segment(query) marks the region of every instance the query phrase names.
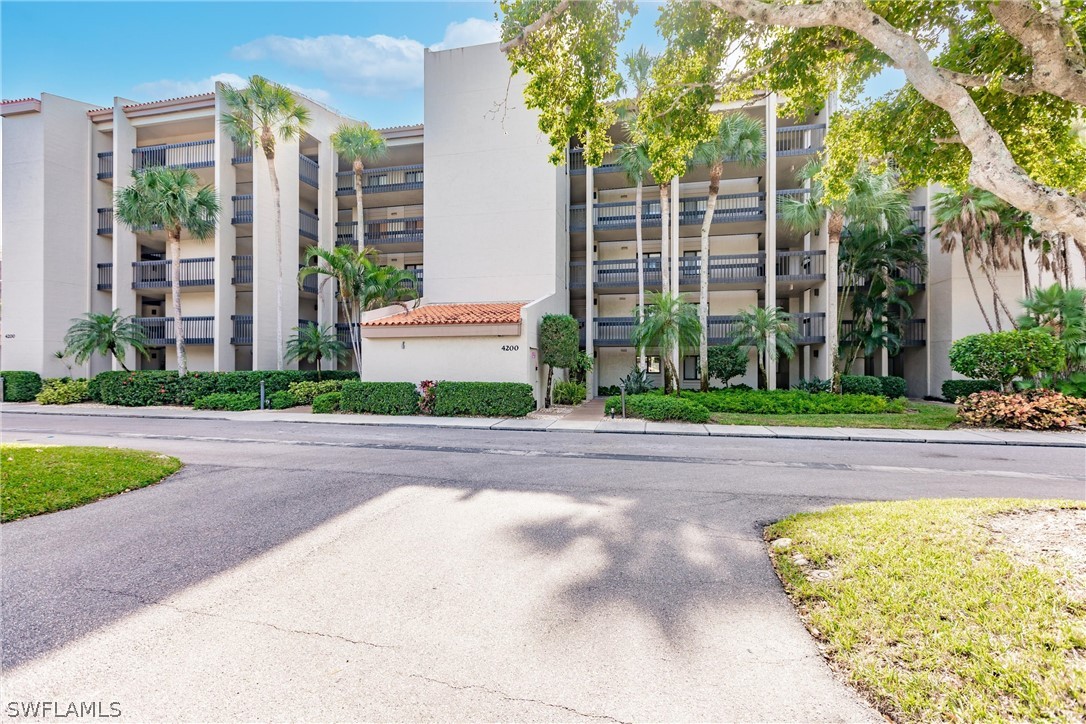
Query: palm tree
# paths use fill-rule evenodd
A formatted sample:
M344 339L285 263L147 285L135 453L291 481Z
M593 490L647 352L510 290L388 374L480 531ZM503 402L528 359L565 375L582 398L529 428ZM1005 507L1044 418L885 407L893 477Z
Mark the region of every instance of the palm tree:
M826 287L835 292L838 286L840 240L846 221L874 227L880 230L903 229L908 225L911 208L908 197L899 187L896 176L892 171L875 172L868 164L862 164L847 182L847 192L843 198L828 196L820 176L822 165L818 162L810 162L801 170L799 177L809 184L809 191L802 200L786 197L780 200L779 210L784 222L796 230L806 233L817 231L826 220L828 231L826 265ZM827 328L832 337L827 340L831 355L834 390L840 390L840 374L841 302L839 298L837 305L830 304L827 309Z
M635 227L638 295L637 306L639 315L643 315L645 300L644 251L642 225L644 180L648 175L650 163L644 141L637 143L626 143L620 146L619 151L618 162L625 172L629 180L636 184L634 217ZM645 351L642 347L639 351L639 369L645 369L646 365ZM643 321L643 316L639 316L638 321Z
M695 306L684 301L680 295L667 292L652 292L644 309L639 311L638 317L642 320L635 325L631 335L632 343L642 349L652 347L658 349L665 372L665 394L670 380L677 396L679 393L679 377L673 361L673 353L681 354L686 350L696 347L700 334L700 325Z
M243 146L259 145L265 156L272 188L275 213L274 227L277 267L277 310L276 345L277 369L284 369L283 310L283 258L281 197L279 183L274 161L277 140L289 141L300 137L310 121L310 112L286 87L270 81L258 75L252 75L246 88L238 89L223 83L223 96L228 109L219 120L226 133Z
M87 313L82 318L73 319L64 339L66 353L72 355L78 364L83 364L94 354L110 355L115 358L124 371L130 371L124 363L124 358L129 347L146 358L148 354L144 329L132 316L123 316L118 308L109 313Z
M1019 301L1025 312L1018 320L1020 328L1026 329L1039 327L1049 329L1064 345L1069 371L1086 369L1086 289L1078 288L1065 288L1057 283L1047 288L1039 288L1034 290L1033 294Z
M374 163L387 154L386 141L381 133L366 123L349 124L345 123L338 127L331 137L333 148L339 156L351 159L353 170L357 212L358 244L360 249L365 246L365 230L363 210L363 175L366 165Z
M115 202L117 219L134 231L160 227L165 230L168 241L175 342L178 362L178 374L182 377L188 372L181 299L181 267L180 250L181 234L184 229L193 238L205 240L214 234L220 208L218 199L211 185L199 186L199 177L187 168L161 166L132 171L133 183L116 193Z
M695 153L695 161L706 164L709 168L709 184L705 215L701 230L699 314L702 329L699 347L700 377L700 389L704 392L709 390L708 351L709 264L710 258L709 237L725 163L732 162L751 167L758 165L765 156L764 134L761 123L741 111L723 115L712 138L699 145Z
M790 316L780 307L772 307L768 308L755 305L747 309L739 311L735 332L735 344L754 348L757 355L759 374L759 389L768 389L767 364L769 360L776 361L782 353L789 359L793 358L796 352L796 347L793 337L796 331L796 327Z
M315 362L319 379L321 375L321 360L325 358L334 358L338 361L343 362L348 354L348 347L339 340L334 326L321 327L317 324L307 324L294 328L296 335L287 341L285 357L286 361L301 360L308 362Z
M359 326L363 312L396 304L407 310L406 302L413 300L418 304L418 296L413 284L414 276L408 272L375 263L378 253L374 248L362 247L357 250L349 246L339 246L330 251L312 245L303 252L310 263L298 271L299 286L311 275L324 275L321 286L331 280L335 281L343 315L348 324L351 343L357 374L362 378L362 352Z

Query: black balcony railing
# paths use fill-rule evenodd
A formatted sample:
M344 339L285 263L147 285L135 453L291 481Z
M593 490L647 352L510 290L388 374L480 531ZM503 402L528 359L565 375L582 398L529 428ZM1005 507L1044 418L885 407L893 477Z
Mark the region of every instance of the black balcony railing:
M424 293L424 282L423 267L417 267L413 269L406 269L405 272L413 277L413 280L405 282L404 286L406 286L414 289L419 297L422 297Z
M586 168L583 156L583 148L579 147L573 147L568 150L569 175L582 175L586 174ZM594 174L603 174L621 171L622 169L618 161L618 151L613 151L604 155L604 162L593 169Z
M777 132L776 151L778 156L802 155L816 153L823 148L826 131L826 124L816 124L785 127L778 127Z
M112 235L113 229L113 207L101 208L97 209L97 235Z
M423 164L418 164L368 169L364 170L362 180L363 193L379 193L422 189L424 181ZM341 196L354 195L354 171L349 171L337 172L337 186L336 193Z
M253 341L253 316L251 315L231 315L232 329L231 344L236 345L251 345Z
M710 284L758 284L764 282L766 273L765 252L754 253L710 256L708 273ZM825 251L781 251L777 253L776 271L777 277L786 281L820 280L825 278ZM637 261L632 259L596 261L593 285L602 288L635 288L637 284ZM700 254L680 257L678 271L680 286L695 286L700 283L701 263ZM658 288L661 284L661 266L658 258L645 258L644 262L644 282L647 288ZM570 289L585 288L585 261L570 262Z
M103 291L112 290L113 284L113 262L97 263L97 279L96 286L98 290Z
M133 148L133 169L137 170L145 168L159 166L197 168L214 167L214 139Z
M322 274L312 274L307 276L303 279L300 287L303 291L314 294L318 293ZM303 269L307 265L299 264L299 270Z
M233 271L231 282L234 285L245 285L252 284L253 280L253 255L232 255Z
M909 280L917 290L924 288L926 281L926 271L923 264L911 264L903 269L898 269L893 272L894 277ZM847 284L855 288L867 287L871 279L865 274L848 275L842 267L838 285L840 290Z
M231 197L233 207L233 211L231 221L232 224L251 224L253 221L253 197L251 193L244 195L235 195Z
M337 323L335 326L338 340L350 349L353 349L351 340L349 323Z
M798 344L815 344L825 342L825 313L809 313L795 313L790 315L791 319L796 327L796 331L793 337L794 342Z
M926 206L914 206L910 211L910 219L920 233L924 233L926 230Z
M357 230L358 224L354 221L347 221L345 222L336 222L335 226L336 238L336 246L347 245L357 246Z
M168 260L132 262L133 276L132 288L136 289L169 287L173 284L171 274L172 262ZM180 265L181 287L214 286L214 257L182 259Z
M319 167L317 161L311 159L303 155L299 155L299 177L301 181L315 188L319 188Z
M418 242L423 241L423 217L412 217L408 218L366 221L366 244L379 243L384 244Z
M905 326L903 341L903 346L924 346L926 343L926 319L910 319Z
M738 194L726 194L718 196L714 210L713 223L723 223L764 219L765 192L750 192ZM598 230L635 228L636 202L609 202L593 204L593 215L594 227ZM682 198L678 205L680 225L699 225L703 222L707 208L707 197ZM641 223L644 227L660 225L661 204L659 200L642 201ZM570 231L585 231L585 204L570 205Z
M253 147L250 145L244 145L233 140L233 145L232 164L238 165L252 163L253 157Z
M318 241L318 236L319 220L317 216L303 210L299 210L299 235L314 241Z
M782 201L787 200L798 202L805 202L809 199L810 190L805 188L797 189L778 189L776 196L777 210L776 216L780 219L783 215L782 208Z
M599 318L594 321L594 345L599 346L632 346L630 338L635 325L635 319L631 317L609 317ZM708 340L710 344L729 344L735 341L737 328L740 318L736 315L714 315L709 317L708 324ZM583 320L578 320L583 328Z
M175 344L175 318L163 317L139 317L134 320L143 328L146 338L147 344L151 346L161 346ZM214 316L194 316L192 317L182 317L181 321L186 344L197 345L214 344Z
M97 171L97 179L102 180L113 178L113 155L112 151L97 153L98 166Z
M825 251L777 251L776 274L778 280L793 281L816 280L825 279Z

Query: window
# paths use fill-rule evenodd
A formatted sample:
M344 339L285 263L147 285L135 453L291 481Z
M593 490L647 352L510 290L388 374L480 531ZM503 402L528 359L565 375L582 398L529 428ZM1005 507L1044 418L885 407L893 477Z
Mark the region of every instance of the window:
M660 374L661 370L661 362L659 356L649 356L647 359L647 372L650 374Z
M683 380L687 381L700 380L700 367L698 355L689 355L683 357L682 364L683 376Z

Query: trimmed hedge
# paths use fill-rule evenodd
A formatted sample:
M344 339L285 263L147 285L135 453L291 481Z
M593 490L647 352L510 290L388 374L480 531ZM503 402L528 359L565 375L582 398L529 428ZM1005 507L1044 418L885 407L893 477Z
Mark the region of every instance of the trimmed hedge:
M526 383L498 382L458 382L442 381L433 386L434 403L433 414L437 416L462 416L517 417L525 416L537 408L532 386Z
M89 399L88 380L67 378L52 378L43 381L41 390L35 398L40 405L57 404L64 405L82 402Z
M841 389L841 394L860 394L880 396L883 394L883 385L878 377L859 375L842 375L840 379Z
M332 392L338 392L341 390L345 380L323 380L319 382L313 381L295 382L290 384L288 390L295 398L299 404L304 405L311 404L317 396Z
M419 394L414 383L406 382L368 382L352 381L344 384L341 391L340 408L343 412L395 415L413 415L418 413Z
M215 393L196 399L193 403L194 409L209 410L242 411L259 409L260 403L259 393Z
M894 399L906 396L907 388L907 384L904 378L896 376L884 376L878 378L882 387L882 394L889 399Z
M271 409L277 410L286 409L297 406L299 404L296 398L288 391L284 390L280 390L266 397L267 406Z
M948 380L944 381L941 387L941 393L943 398L950 402L956 402L959 398L968 396L983 391L1002 391L1001 385L996 380L977 379L975 380Z
M214 394L260 394L260 381L264 379L266 396L288 389L291 383L318 380L316 371L283 370L279 371L193 372L180 379L175 371L103 372L95 377L91 386L92 398L106 404L126 406L191 405L196 399ZM325 379L357 379L356 373L349 371L322 372Z
M703 393L687 391L681 393L683 397L699 404L711 412L759 414L872 414L892 412L905 412L905 401L900 399L889 400L881 395L817 393L810 393L798 390L722 390Z
M711 419L710 411L702 405L686 397L649 393L626 396L626 416L655 421L681 421L695 423L706 423ZM609 398L605 404L605 412L609 415L612 411L620 414L622 407L621 396Z
M4 386L3 393L4 401L11 402L26 402L33 401L42 389L42 380L38 373L30 371L0 371L0 375L3 379Z
M341 392L337 392L322 393L314 398L312 404L312 413L334 413L340 410Z

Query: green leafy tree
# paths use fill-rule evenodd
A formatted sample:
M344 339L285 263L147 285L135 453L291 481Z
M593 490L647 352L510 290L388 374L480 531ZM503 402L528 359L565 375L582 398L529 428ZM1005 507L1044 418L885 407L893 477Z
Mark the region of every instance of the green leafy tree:
M160 227L166 231L170 263L172 304L174 319L174 330L179 376L187 374L187 360L182 312L180 243L183 230L193 238L203 240L214 235L220 208L218 199L211 185L200 186L198 176L187 168L162 166L133 171L131 184L115 193L115 212L119 221L134 231Z
M576 368L580 360L579 339L579 327L577 321L571 315L557 314L547 314L540 319L539 346L541 362L548 367L544 406L550 408L553 380L553 372L555 368L568 369Z
M708 359L707 364L709 376L718 379L726 386L730 386L730 379L745 374L749 363L747 350L734 344L713 346L708 349Z
M413 301L418 305L418 296L413 284L414 276L403 270L378 264L375 260L379 254L374 248L341 246L329 251L312 245L305 250L304 256L310 262L298 271L298 286L311 276L320 275L325 277L320 283L321 287L330 281L335 283L343 317L347 321L356 370L361 381L362 377L362 351L360 327L363 312L398 304L407 311L407 303Z
M125 364L124 359L129 348L145 357L149 356L143 327L131 316L123 316L118 308L109 313L88 313L79 318L73 320L64 338L66 352L74 357L78 364L84 364L92 355L99 354L112 356L125 371L130 371Z
M1054 335L1047 330L1035 328L971 335L957 340L950 346L949 359L952 370L970 379L988 379L998 381L1005 391L1011 391L1013 381L1018 378L1033 379L1042 376L1051 376L1065 368L1064 348Z
M321 363L323 359L335 359L340 362L345 361L349 353L348 347L339 340L334 325L322 327L316 324L307 324L294 328L295 336L287 340L285 357L286 361L302 360L311 363L316 363L319 380L321 376Z
M760 389L768 389L768 380L767 367L770 360L776 361L782 353L787 359L792 359L797 351L793 337L797 331L793 319L779 307L769 307L753 306L738 313L738 321L735 328L735 345L751 347L755 350L758 362Z
M366 166L374 163L387 155L387 144L382 134L367 123L357 123L353 124L343 123L331 136L332 145L338 155L351 160L354 177L354 187L356 199L359 249L365 246L365 231L363 197L363 176Z
M278 140L289 141L300 138L310 122L310 110L301 103L289 88L270 81L258 75L252 75L246 88L237 89L225 83L221 87L227 109L221 116L220 123L225 132L236 142L244 146L259 147L265 156L272 189L275 214L274 236L275 240L277 273L276 301L277 311L276 340L277 369L284 369L284 335L283 302L284 286L281 193L274 161Z
M1021 329L1043 328L1048 330L1060 340L1064 348L1068 366L1070 372L1086 370L1086 289L1078 288L1066 288L1054 283L1051 287L1035 289L1031 295L1019 301L1025 313L1019 319L1019 325Z
M640 322L635 325L631 335L631 343L640 348L654 348L659 351L665 375L665 393L673 388L675 395L679 394L678 374L674 361L674 356L680 356L687 350L696 348L701 333L696 307L684 301L679 294L664 292L652 292L642 314L638 315Z
M698 146L693 159L708 166L709 174L709 185L705 216L701 227L699 313L702 329L699 350L701 392L709 389L708 339L709 283L710 255L709 234L714 215L725 163L730 162L752 168L763 161L765 154L765 140L762 124L747 114L740 112L733 112L722 115L713 136Z

